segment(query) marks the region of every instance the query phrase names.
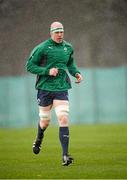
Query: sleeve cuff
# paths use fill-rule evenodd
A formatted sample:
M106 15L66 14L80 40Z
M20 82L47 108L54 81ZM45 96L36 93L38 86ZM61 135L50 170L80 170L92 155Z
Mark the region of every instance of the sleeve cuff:
M49 75L49 69L46 69L45 71L45 75Z

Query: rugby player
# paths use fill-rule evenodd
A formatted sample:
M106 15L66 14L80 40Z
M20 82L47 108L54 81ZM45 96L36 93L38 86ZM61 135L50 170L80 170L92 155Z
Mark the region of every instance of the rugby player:
M62 149L62 165L67 166L72 163L74 159L70 156L69 151L69 121L68 117L69 111L69 106L68 91L71 87L71 83L68 74L68 72L74 77L76 78L76 83L80 83L83 78L75 63L73 56L74 51L72 45L64 40L64 29L63 25L59 22L53 22L50 27L50 38L44 41L40 44L35 47L31 53L29 57L26 65L27 71L37 75L36 85L37 93L37 100L39 108L39 115L40 119L38 125L38 130L36 139L33 144L33 153L37 154L40 152L41 146L44 136L45 131L49 125L51 117L51 109L54 108L56 113L57 118L59 123L59 137Z

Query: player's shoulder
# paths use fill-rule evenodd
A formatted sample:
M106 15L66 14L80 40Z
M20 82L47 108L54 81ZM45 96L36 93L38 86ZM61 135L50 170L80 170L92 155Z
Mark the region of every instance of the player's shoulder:
M32 54L33 54L38 51L38 52L43 50L43 48L44 50L46 46L47 48L48 40L46 40L36 45L33 49L31 53Z
M49 42L49 38L48 40L46 40L37 45L35 48L40 49L42 49L48 46Z
M69 46L67 47L73 48L71 43L64 40L63 42L65 46Z
M73 50L74 52L73 47L71 43L64 40L63 43L66 48L70 50L70 52L73 52Z

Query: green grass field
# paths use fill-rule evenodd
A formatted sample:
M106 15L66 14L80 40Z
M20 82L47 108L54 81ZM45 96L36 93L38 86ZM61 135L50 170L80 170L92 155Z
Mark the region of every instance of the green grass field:
M61 167L61 147L59 142L58 133L58 127L50 126L46 132L42 150L39 155L34 155L32 152L32 144L34 139L36 135L36 129L32 128L26 129L0 129L0 179L39 179L127 179L127 124L122 125L90 125L70 126L70 151L75 159L75 163L67 167Z

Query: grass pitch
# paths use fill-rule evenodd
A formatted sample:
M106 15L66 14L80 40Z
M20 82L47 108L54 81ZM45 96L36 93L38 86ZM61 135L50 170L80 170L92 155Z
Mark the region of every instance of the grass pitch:
M73 156L75 160L73 164L67 167L61 167L61 147L59 142L58 133L58 127L50 126L45 133L45 137L43 142L43 146L40 154L36 155L32 154L32 144L34 139L36 135L36 129L33 128L29 129L1 129L0 132L0 179L52 179L127 179L127 124L122 125L92 125L70 126L70 151Z

